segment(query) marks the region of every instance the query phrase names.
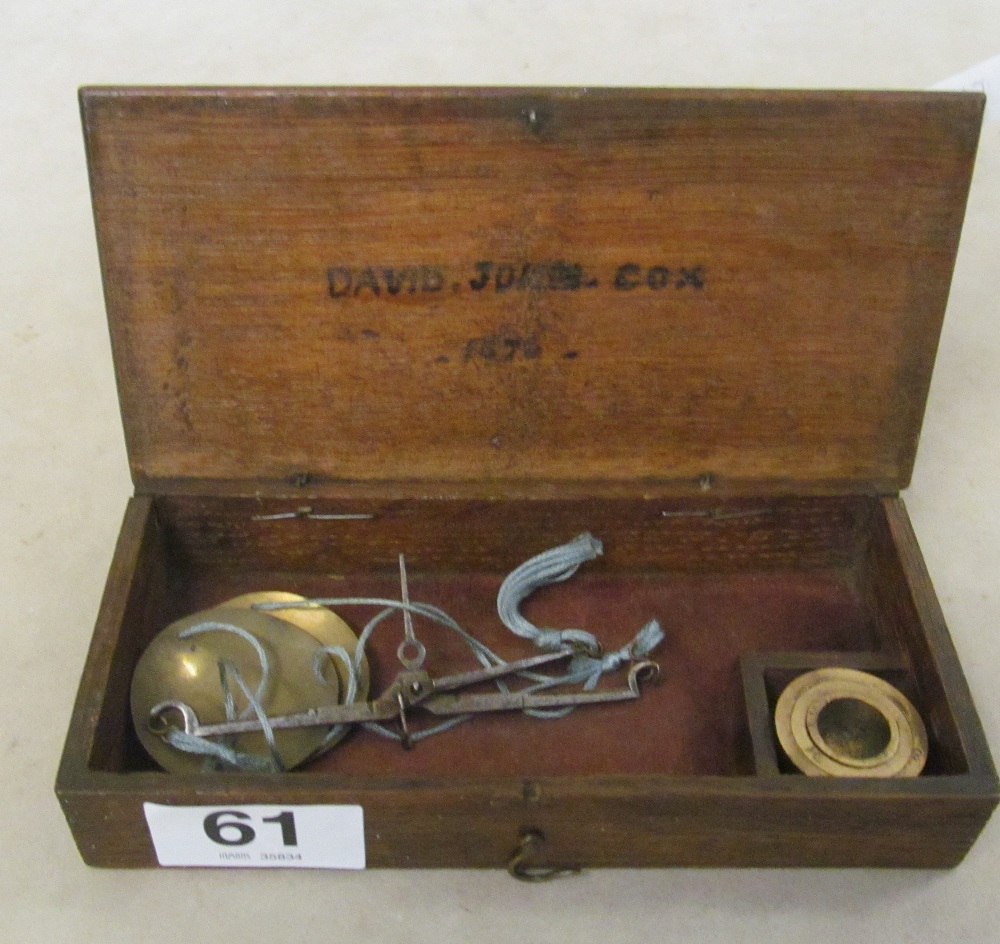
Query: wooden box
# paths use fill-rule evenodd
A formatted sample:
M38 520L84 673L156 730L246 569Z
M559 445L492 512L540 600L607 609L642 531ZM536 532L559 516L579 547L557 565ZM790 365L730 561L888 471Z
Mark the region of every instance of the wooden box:
M142 804L362 804L369 866L505 866L526 829L540 832L536 865L954 866L966 853L997 803L997 779L986 742L900 496L912 468L973 165L983 96L946 93L485 89L189 90L85 89L82 103L102 270L135 497L129 501L58 774L57 791L84 860L96 866L155 866ZM610 646L622 645L652 615L663 622L662 683L638 700L544 722L520 715L485 716L406 751L361 731L299 773L168 776L147 760L130 725L127 692L141 650L169 621L247 590L398 596L397 554L406 552L412 597L440 605L510 659L532 652L498 623L494 598L502 577L519 563L586 530L604 541L606 555L528 602L536 623L591 628ZM929 764L915 779L809 778L788 770L774 741L773 697L794 674L829 664L866 667L908 692L929 729ZM395 636L371 650L374 691L394 676ZM428 630L438 668L469 667L453 644Z

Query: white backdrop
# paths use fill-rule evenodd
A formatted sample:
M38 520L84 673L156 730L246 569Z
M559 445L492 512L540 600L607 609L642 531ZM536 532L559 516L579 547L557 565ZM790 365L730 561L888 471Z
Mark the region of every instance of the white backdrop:
M532 888L490 872L285 872L97 871L83 866L51 791L59 753L129 484L106 331L76 100L80 84L516 84L924 88L1000 51L1000 5L993 0L955 0L947 4L893 0L711 2L336 2L21 2L0 2L0 599L4 659L0 688L0 939L7 941L405 941L713 941L994 941L1000 924L1000 818L990 824L964 864L951 873L844 871L607 871ZM1000 751L998 540L1000 293L1000 123L984 129L957 269L908 505L993 748Z

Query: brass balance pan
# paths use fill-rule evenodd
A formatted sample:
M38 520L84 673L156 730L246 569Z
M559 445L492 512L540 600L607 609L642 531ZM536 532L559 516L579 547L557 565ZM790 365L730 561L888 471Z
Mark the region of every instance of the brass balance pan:
M790 760L803 773L813 776L865 777L905 777L918 775L926 763L928 746L926 729L915 707L898 689L876 676L853 669L836 667L816 670L798 677L785 688L778 700L775 712L775 724L779 742Z
M329 608L318 605L306 607L259 611L288 622L312 635L323 647L338 646L342 647L353 657L359 640L349 625L339 616ZM227 607L248 609L259 603L284 602L301 602L307 598L288 591L268 590L245 593L229 600L220 605ZM357 685L356 701L365 701L369 692L369 670L367 660L362 658ZM345 697L349 687L348 669L340 659L332 659L340 684L341 698ZM339 736L330 739L317 750L315 756L325 752L337 744L349 732L346 727Z
M181 638L184 632L208 621L237 626L252 634L266 651L270 664L270 683L261 700L266 714L277 715L340 703L340 678L328 659L323 680L314 673L314 660L321 647L316 638L297 626L266 613L245 608L221 607L193 614L169 625L155 637L141 656L134 671L131 690L131 710L135 730L144 748L159 765L170 773L195 773L213 768L205 756L178 750L150 728L151 708L164 701L181 701L191 706L200 718L220 722L227 720L219 664L222 659L233 665L254 693L261 680L260 660L251 643L234 633L216 629ZM327 728L302 728L275 731L277 748L286 769L302 763L321 747ZM262 732L251 732L234 737L228 745L239 752L270 759L270 751ZM248 704L236 681L228 680L239 714Z
M322 646L342 646L353 658L359 640L349 625L333 611L323 606L313 605L308 607L258 611L286 621L307 632L319 641ZM220 606L234 608L250 608L260 603L286 602L300 602L307 599L299 594L283 591L270 590L246 593L226 601ZM362 701L367 697L369 689L369 674L367 660L363 659L360 668L357 700ZM342 694L347 692L348 686L348 670L340 660L333 660L340 680Z

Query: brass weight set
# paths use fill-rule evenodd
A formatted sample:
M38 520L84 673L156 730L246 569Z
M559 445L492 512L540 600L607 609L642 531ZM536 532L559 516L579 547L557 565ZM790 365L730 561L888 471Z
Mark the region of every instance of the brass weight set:
M876 675L848 668L833 667L820 669L801 675L785 687L778 700L775 711L775 726L779 742L790 760L801 772L811 776L862 777L905 777L918 775L925 765L928 749L927 733L922 720L911 702L896 688Z

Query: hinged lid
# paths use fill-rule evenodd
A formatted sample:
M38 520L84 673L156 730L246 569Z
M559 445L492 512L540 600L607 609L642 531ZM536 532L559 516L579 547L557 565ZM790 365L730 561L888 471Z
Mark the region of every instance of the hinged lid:
M713 484L739 491L895 491L909 480L968 190L983 104L980 94L611 90L95 90L82 93L96 219L129 457L139 488L197 488L205 480L279 484L307 473L315 483L335 480L481 488L491 493L564 487L679 492Z

